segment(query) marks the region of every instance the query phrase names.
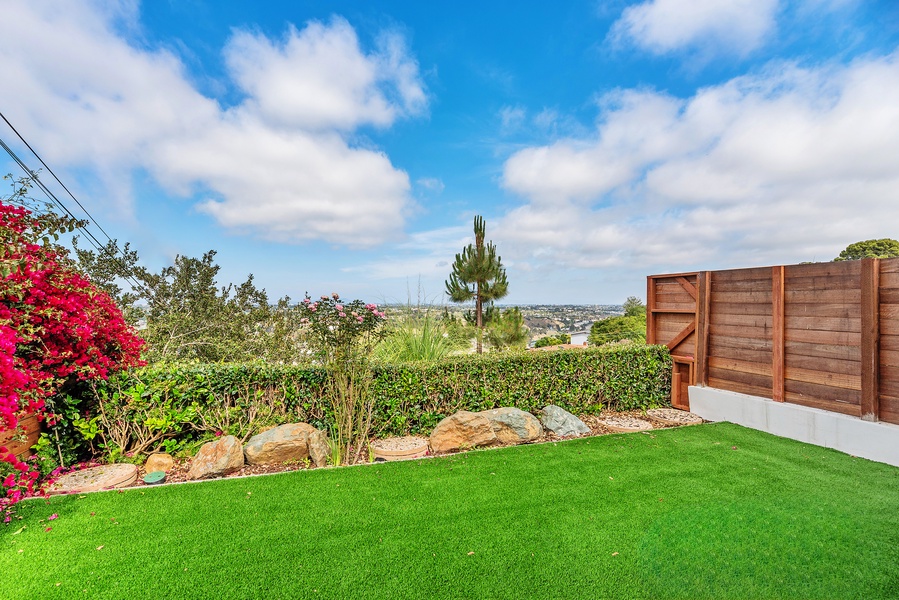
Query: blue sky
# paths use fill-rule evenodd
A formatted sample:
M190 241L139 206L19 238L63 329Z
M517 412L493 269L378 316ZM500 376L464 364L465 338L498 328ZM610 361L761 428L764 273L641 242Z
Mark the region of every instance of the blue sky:
M155 271L180 254L196 256L215 248L223 282L240 282L251 272L271 296L331 293L377 301L405 300L409 294L440 301L453 257L470 240L473 215L480 214L508 269L511 303L619 303L630 295L644 296L647 274L830 260L851 242L899 235L899 6L894 0L688 0L533 2L386 2L66 1L4 0L0 37L0 108L111 235L132 245ZM8 129L0 129L0 136L26 157Z

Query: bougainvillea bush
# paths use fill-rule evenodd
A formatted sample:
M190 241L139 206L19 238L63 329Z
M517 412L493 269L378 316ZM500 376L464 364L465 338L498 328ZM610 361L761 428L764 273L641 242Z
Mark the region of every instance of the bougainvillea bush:
M66 249L54 242L61 231L71 230L76 222L50 213L35 213L24 207L0 201L0 432L16 429L19 415L35 413L52 426L55 416L50 409L52 398L64 393L79 382L97 378L104 379L114 372L140 363L141 340L127 323L111 298L99 290L75 269ZM0 447L0 460L13 468L2 480L3 496L2 503L8 505L33 492L37 474L4 447Z

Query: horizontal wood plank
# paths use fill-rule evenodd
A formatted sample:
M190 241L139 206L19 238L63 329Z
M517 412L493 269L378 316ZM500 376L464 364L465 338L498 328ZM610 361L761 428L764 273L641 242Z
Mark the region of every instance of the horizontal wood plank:
M771 267L757 267L753 268L714 271L712 275L712 280L713 286L720 284L724 284L730 281L764 280L771 281Z
M899 258L889 258L880 260L881 273L899 273Z
M888 289L899 289L899 272L884 272L882 268L881 275L879 284L881 288Z
M712 368L766 376L770 378L772 371L772 366L770 362L766 363L759 363L713 356L709 357L709 367Z
M770 316L772 313L771 303L767 304L762 303L756 304L740 304L717 302L714 293L711 298L711 304L710 315L766 315Z
M785 289L785 301L788 303L801 303L842 304L846 304L859 305L861 298L861 293L860 289L834 289L817 291L811 290L793 290L789 287Z
M785 277L785 287L790 290L797 291L821 291L843 289L860 289L860 272L852 275L817 276L813 277Z
M785 400L790 403L847 415L858 417L861 415L860 405L844 403L839 401L812 397L801 394L788 391L785 395Z
M732 325L710 324L709 329L710 334L728 337L735 337L743 339L754 339L761 340L770 339L772 334L772 329L769 327L765 328L740 325Z
M827 262L785 266L785 278L829 277L850 275L859 276L861 272L861 265L860 261L841 261L837 262Z
M723 347L728 347L738 349L770 352L772 348L772 342L770 338L762 339L748 338L744 338L733 336L725 336L710 334L710 338L709 343L711 351L710 355L717 355L716 348Z
M861 391L839 387L834 387L790 379L785 379L785 391L816 400L838 402L848 404L860 405L861 399Z
M787 341L785 345L787 356L793 355L813 357L823 358L821 359L834 358L849 361L861 362L861 354L860 345L851 346L811 343L792 341Z
M881 304L899 304L899 289L893 288L885 288L881 287L879 291L879 298Z
M861 374L841 374L829 371L824 371L788 366L785 370L785 379L791 381L810 383L828 387L834 387L847 389L861 391ZM825 368L828 365L820 365Z
M737 326L758 328L770 330L772 323L772 317L770 314L760 315L732 315L712 313L710 311L709 325L716 325Z
M884 349L882 348L880 352L880 360L881 368L888 366L899 367L899 348L895 349Z
M770 305L772 301L772 293L770 289L765 291L760 290L752 291L714 291L712 296L713 302L721 303L740 304L761 304Z
M819 331L791 329L787 328L785 331L785 340L789 342L798 342L840 346L851 346L856 347L861 345L861 332Z
M860 305L856 304L834 303L835 304L817 303L807 303L794 302L785 304L785 315L788 317L810 317L833 318L844 318L861 319L861 314Z
M855 375L860 377L861 371L861 362L857 361L813 356L798 355L793 353L787 352L785 360L787 367L791 367L815 371L825 371L843 375Z
M771 388L771 377L757 374L712 367L710 365L709 370L709 376L716 379L744 384L767 390L770 395Z
M804 330L811 330L861 333L861 318L835 318L803 316L787 316L785 319L785 325L786 329Z
M744 348L734 348L723 346L710 346L709 351L709 357L714 356L722 358L747 361L763 364L770 364L772 361L772 352L770 349L766 350L748 350Z
M771 390L770 386L756 386L739 382L713 378L709 376L709 386L716 389L751 395L771 399Z

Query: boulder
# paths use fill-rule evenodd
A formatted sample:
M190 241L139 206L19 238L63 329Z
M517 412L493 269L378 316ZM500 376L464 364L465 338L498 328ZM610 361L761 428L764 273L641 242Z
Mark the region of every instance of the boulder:
M169 453L154 453L149 456L145 464L145 471L148 473L159 471L168 472L174 465L174 459Z
M497 439L501 443L522 443L535 440L543 435L543 428L539 420L531 413L512 407L505 407L480 412L475 414L483 416L489 420Z
M481 414L465 411L461 411L440 421L430 436L429 444L432 452L449 452L492 444L496 442L497 438L490 421Z
M310 457L309 440L310 436L319 431L314 427L305 423L292 423L278 426L250 438L244 448L244 452L248 464L264 464L281 463L291 460L300 460Z
M539 419L545 429L560 437L575 436L586 434L591 432L590 428L581 420L574 415L555 405L549 405L540 410Z
M234 436L224 436L218 440L204 444L193 459L187 477L192 480L220 476L241 468L244 464L244 454L240 441Z
M309 455L316 467L323 467L327 465L331 451L327 436L324 431L316 430L308 436L308 449Z

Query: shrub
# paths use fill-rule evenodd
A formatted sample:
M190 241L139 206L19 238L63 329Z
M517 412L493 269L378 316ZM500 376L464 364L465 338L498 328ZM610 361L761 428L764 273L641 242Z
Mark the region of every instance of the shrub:
M373 397L372 434L383 435L428 434L440 419L460 410L478 411L510 405L533 413L550 403L575 413L595 413L605 408L631 410L667 405L670 395L671 360L665 346L623 345L591 349L502 355L469 355L439 361L373 366L371 392ZM234 434L243 439L265 427L300 420L324 429L335 423L333 410L325 395L327 374L322 367L278 366L259 364L212 364L208 365L156 365L113 376L108 382L97 382L95 402L99 404L99 414L108 415L100 426L104 449L110 454L189 449L200 439L212 438L216 433Z

